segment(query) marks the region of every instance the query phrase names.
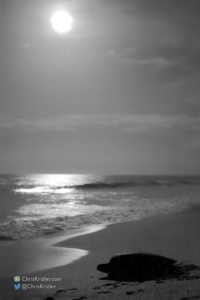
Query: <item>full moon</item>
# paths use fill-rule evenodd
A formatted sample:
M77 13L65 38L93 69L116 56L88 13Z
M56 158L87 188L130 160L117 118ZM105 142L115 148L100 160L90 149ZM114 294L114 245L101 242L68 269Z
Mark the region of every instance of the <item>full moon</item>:
M62 34L63 33L69 32L72 29L73 19L69 13L67 11L63 10L59 10L59 11L54 12L52 16L51 17L50 22L52 26L55 31Z

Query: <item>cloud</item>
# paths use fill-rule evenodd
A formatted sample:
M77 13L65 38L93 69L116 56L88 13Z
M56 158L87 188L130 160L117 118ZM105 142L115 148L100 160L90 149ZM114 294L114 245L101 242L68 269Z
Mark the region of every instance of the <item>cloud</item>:
M161 46L156 43L152 43L147 50L143 44L140 48L126 48L120 51L109 50L105 52L105 56L115 60L120 63L123 63L128 65L143 66L147 66L156 68L165 69L173 68L180 65L184 66L188 58L184 56L181 52L174 51L173 47L168 47L168 48Z
M17 128L22 130L29 131L38 131L42 132L49 131L53 132L58 131L67 131L82 130L85 128L94 130L98 128L106 129L110 128L115 130L118 132L125 132L129 133L134 132L157 132L161 130L165 130L173 134L176 132L184 134L188 134L188 132L198 133L200 129L200 115L193 117L188 116L184 115L167 115L145 114L139 114L135 115L66 115L59 118L30 120L26 119L18 119L7 121L0 121L0 128L5 130Z
M144 59L146 58L142 59L130 58L124 57L120 59L119 60L119 61L126 64L143 65L148 65L158 67L166 67L170 65L170 61L167 60L167 59L160 57L155 57Z

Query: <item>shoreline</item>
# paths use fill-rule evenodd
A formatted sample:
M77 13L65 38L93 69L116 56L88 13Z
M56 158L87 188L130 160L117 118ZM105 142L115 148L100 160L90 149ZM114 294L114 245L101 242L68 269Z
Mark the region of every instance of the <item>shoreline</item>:
M26 274L43 271L47 269L53 268L69 264L88 254L88 251L83 249L69 248L56 245L60 243L69 239L79 236L92 233L102 229L106 226L98 225L92 226L87 226L83 228L71 230L69 232L55 233L50 236L48 235L35 238L32 238L28 240L21 240L7 244L2 245L0 248L0 259L1 271L0 278L8 277L14 274ZM31 253L31 259L29 258Z
M94 233L112 226L129 223L136 222L142 222L146 220L178 214L189 210L185 209L177 212L160 213L155 215L147 216L141 219L111 222L111 223L91 225L87 225L81 228L75 229L71 229L68 231L64 231L32 238L6 242L0 245L0 260L1 270L0 279L11 275L12 274L27 274L44 271L50 269L68 265L84 256L89 254L89 250L85 249L85 245L75 247L68 241L74 238ZM10 257L17 263L5 264L5 261L10 261ZM31 251L31 261L29 254Z
M76 229L71 229L68 231L64 231L42 236L29 238L29 239L13 241L0 245L0 262L4 275L7 273L3 263L6 254L6 259L14 253L24 250L22 256L14 256L15 260L20 260L20 267L17 268L18 273L22 273L26 274L33 273L37 271L40 272L49 269L65 266L77 260L83 256L88 255L92 249L86 249L85 245L80 245L81 236L94 234L99 231L107 229L114 226L118 226L119 228L125 224L135 224L135 225L153 220L157 220L158 224L161 219L173 218L176 216L192 213L199 213L200 217L200 206L194 205L180 211L161 213L155 215L147 216L141 219L133 220L120 221L103 224L89 225ZM29 264L25 254L31 250L33 253L32 261L37 260L37 264ZM67 254L69 258L62 258L58 261L57 255L61 255L63 254ZM50 255L50 258L45 261L43 255L44 250L46 254ZM24 260L26 265L24 269L22 267L23 263L22 260ZM17 270L15 264L15 270L12 265L12 273ZM200 265L200 257L196 258ZM40 260L44 260L41 266ZM52 261L53 257L57 259Z
M160 215L167 215L177 213L175 212L169 212L165 213L160 213L156 215L146 216L140 219L135 219L99 224L88 225L75 229L71 229L46 235L35 237L36 236L25 239L15 240L3 242L0 245L0 263L2 271L0 275L0 278L8 276L14 273L22 273L27 274L32 273L36 271L41 271L52 268L63 266L71 263L85 255L86 255L90 252L81 248L72 247L68 247L64 244L69 240L79 236L93 233L97 231L105 229L110 226L120 224L132 222L139 222L147 219L156 217ZM10 261L11 255L13 260L21 262L17 263L11 266L5 265L5 261ZM68 259L62 258L62 256L58 262L56 255L61 255L68 254ZM35 261L33 265L28 259L29 255L25 255L31 251L32 251L32 261ZM47 259L43 256L44 251L50 255L50 259ZM53 258L56 257L56 260ZM42 264L39 262L42 261Z

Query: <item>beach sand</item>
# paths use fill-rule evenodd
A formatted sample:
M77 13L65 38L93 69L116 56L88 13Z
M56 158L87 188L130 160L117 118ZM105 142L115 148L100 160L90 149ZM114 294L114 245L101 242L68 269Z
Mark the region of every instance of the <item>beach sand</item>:
M89 251L88 254L73 262L64 266L57 267L42 271L36 272L28 276L35 277L61 278L60 282L47 282L57 286L51 289L33 289L24 291L20 290L10 292L13 288L13 283L7 279L5 296L5 300L21 300L28 299L37 300L68 299L72 300L95 299L145 299L168 300L177 299L181 300L192 299L200 299L200 271L198 268L182 278L175 278L168 280L155 280L140 282L112 281L105 278L106 274L102 273L97 270L97 265L103 263L109 262L110 258L116 254L146 252L164 256L188 264L193 264L200 267L200 236L199 232L200 224L200 207L196 206L177 213L159 215L136 221L132 221L120 223L112 224L101 230L92 233L84 234L60 242L55 246L64 247L75 248ZM44 283L41 281L36 284Z

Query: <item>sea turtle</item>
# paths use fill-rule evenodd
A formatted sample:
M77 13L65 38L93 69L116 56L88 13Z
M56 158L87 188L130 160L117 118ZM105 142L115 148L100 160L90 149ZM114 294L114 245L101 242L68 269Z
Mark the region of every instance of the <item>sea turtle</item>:
M136 281L144 281L156 279L161 279L172 278L177 274L178 268L176 265L177 262L175 260L158 255L147 253L132 253L130 254L123 254L117 255L111 258L110 262L106 264L99 264L97 267L98 270L105 273L108 273L108 279L113 280Z

